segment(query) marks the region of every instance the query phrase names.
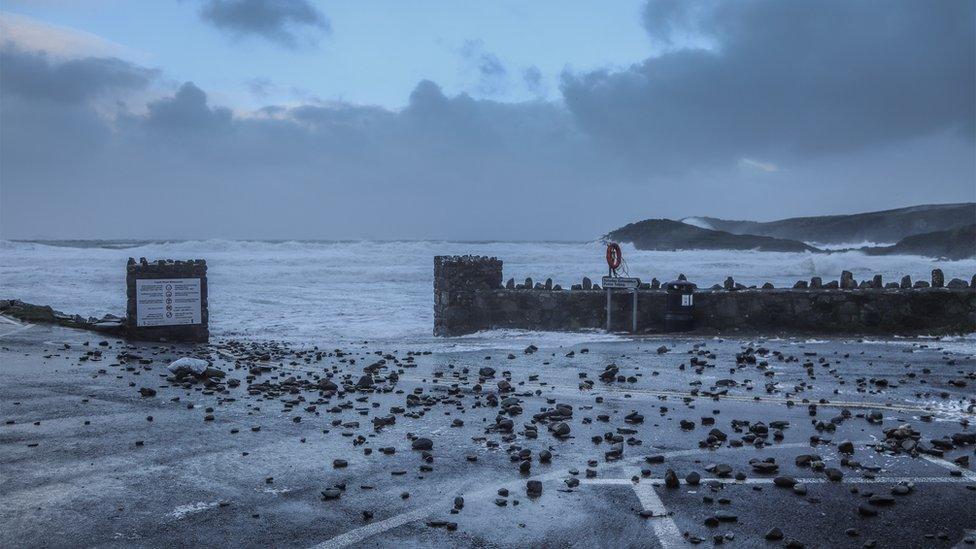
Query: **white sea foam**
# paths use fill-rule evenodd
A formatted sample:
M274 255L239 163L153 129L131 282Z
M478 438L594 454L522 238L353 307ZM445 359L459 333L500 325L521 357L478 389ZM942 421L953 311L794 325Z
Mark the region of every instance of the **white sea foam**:
M694 217L687 217L680 220L683 223L697 227L705 229L713 229L712 225L706 220L702 218Z
M219 505L220 501L208 502L201 502L203 501L194 503L177 506L174 510L169 513L170 516L178 520L182 519L187 516L211 509L215 508Z
M0 298L16 298L83 315L123 314L125 307L125 262L128 257L207 259L209 268L209 296L211 328L214 335L281 339L319 344L364 341L388 341L440 350L493 347L516 348L545 339L549 345L569 345L597 341L607 336L597 333L490 332L446 340L432 337L433 256L443 254L493 255L504 261L504 278L544 280L549 277L566 288L586 275L597 281L606 270L603 247L600 243L532 242L448 242L444 241L280 242L209 240L141 244L126 248L107 243L60 245L0 241ZM858 280L880 274L889 282L909 273L914 279L928 279L932 268L941 267L948 278L959 277L968 280L976 270L976 260L945 262L914 256L867 256L858 252L822 254L739 251L639 251L624 245L625 266L630 275L667 281L682 273L703 287L722 282L728 275L749 286L769 281L779 287L790 286L797 280L820 275L824 280L837 279L842 270L850 270Z
M806 243L821 250L838 250L859 249L865 247L880 247L893 245L895 243L880 243L868 241L845 243L822 243L811 241Z

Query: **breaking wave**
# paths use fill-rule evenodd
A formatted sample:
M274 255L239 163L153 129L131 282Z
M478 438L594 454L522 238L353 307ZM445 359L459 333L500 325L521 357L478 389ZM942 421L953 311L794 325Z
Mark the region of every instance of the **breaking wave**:
M549 277L566 288L586 275L597 281L605 272L604 248L597 242L323 241L273 241L195 240L187 241L108 241L34 242L0 241L0 297L51 305L67 312L94 316L125 311L125 263L128 257L187 259L203 258L208 261L211 329L215 337L246 337L311 342L393 341L439 349L500 346L514 349L545 338L553 345L571 345L578 342L600 341L606 335L595 333L542 334L530 332L490 332L446 340L432 337L433 257L439 255L470 254L496 256L504 261L504 278L544 280ZM941 262L917 256L867 256L859 252L824 254L741 251L639 251L624 245L625 268L631 276L667 281L682 273L702 287L721 283L728 275L749 286L769 281L780 288L817 275L827 280L838 278L842 270L851 270L857 280L881 274L886 281L898 280L907 273L915 279L928 279L932 268L941 267L948 277L970 278L976 270L976 260Z

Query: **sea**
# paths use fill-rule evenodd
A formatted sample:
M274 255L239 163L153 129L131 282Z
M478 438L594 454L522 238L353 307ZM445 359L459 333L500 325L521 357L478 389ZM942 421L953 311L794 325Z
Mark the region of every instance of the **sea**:
M208 266L210 325L212 337L275 340L333 348L366 342L420 350L464 350L484 348L522 348L529 344L553 346L611 340L617 337L596 331L577 333L538 333L508 330L490 331L457 338L433 337L433 258L437 255L487 255L502 259L504 279L544 281L547 277L566 288L587 276L596 281L606 273L605 246L599 242L416 241L251 241L223 240L149 241L59 241L29 242L0 240L0 298L52 306L67 313L99 317L107 313L123 316L125 309L125 266L128 258L206 259ZM944 261L916 256L868 256L853 250L826 254L743 251L642 251L624 245L624 271L645 281L675 279L680 273L704 288L722 282L729 276L746 285L759 285L768 281L779 287L790 287L795 281L820 275L825 281L838 279L842 270L850 270L858 281L881 273L885 281L899 281L904 274L928 281L932 268L942 268L948 280L956 276L968 281L976 271L976 260Z

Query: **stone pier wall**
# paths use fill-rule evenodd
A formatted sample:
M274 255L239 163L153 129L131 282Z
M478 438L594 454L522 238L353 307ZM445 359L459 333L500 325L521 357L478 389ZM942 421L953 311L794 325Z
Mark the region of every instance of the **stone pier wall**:
M502 289L502 262L495 258L475 256L436 256L434 262L434 309L435 313L434 330L435 335L454 335L473 332L491 324L489 314L492 307L485 299L492 290Z
M790 289L748 288L729 282L724 286L694 292L694 309L697 331L705 333L756 332L772 335L789 333L839 335L870 334L943 334L976 332L976 287L961 280L953 280L946 287L940 271L935 271L932 284L897 284L884 287L879 280L855 285L846 271L839 282L823 284L819 279ZM435 260L434 334L445 336L461 335L482 330L507 328L554 331L606 328L606 292L586 282L567 290L549 282L516 284L512 281L502 287L502 262L494 258L467 256L438 256ZM645 287L638 291L638 333L662 332L666 295L664 291ZM631 331L632 296L627 292L616 291L611 299L613 331Z

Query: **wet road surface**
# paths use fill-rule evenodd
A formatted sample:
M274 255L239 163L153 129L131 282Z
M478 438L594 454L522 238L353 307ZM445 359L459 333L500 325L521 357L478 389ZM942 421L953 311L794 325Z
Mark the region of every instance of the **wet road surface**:
M129 546L457 547L639 547L722 544L732 547L970 547L976 530L973 406L976 365L969 342L924 340L840 341L695 338L654 338L568 347L427 354L365 345L340 349L226 342L205 346L131 344L55 327L3 325L0 331L0 521L2 546ZM192 355L209 358L218 377L175 376L165 368L175 358ZM678 484L665 485L669 470Z

